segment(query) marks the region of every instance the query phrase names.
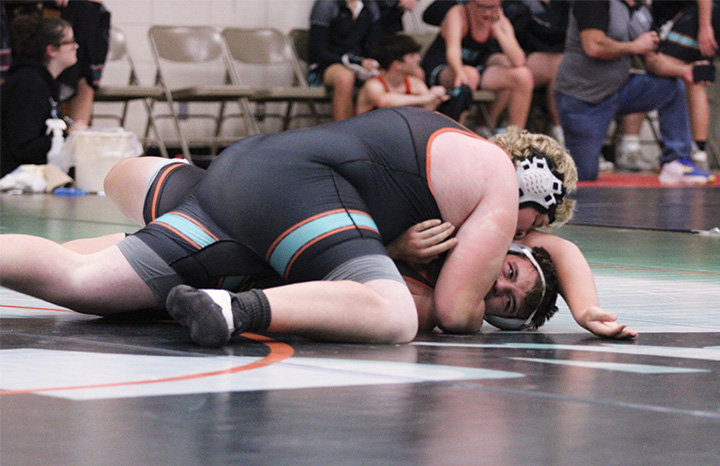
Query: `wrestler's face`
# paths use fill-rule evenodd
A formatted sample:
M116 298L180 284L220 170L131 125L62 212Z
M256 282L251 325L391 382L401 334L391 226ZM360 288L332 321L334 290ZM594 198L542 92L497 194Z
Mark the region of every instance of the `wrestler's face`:
M481 20L494 22L499 18L499 14L501 10L501 0L469 0L470 8L474 10Z
M485 314L511 318L527 318L520 314L524 301L537 282L539 277L537 271L527 258L515 254L507 253L500 274L496 279L491 289L484 299L485 307Z
M517 240L523 239L530 231L539 228L544 227L549 225L549 216L539 212L532 207L525 207L520 209L519 208L518 219L514 239Z

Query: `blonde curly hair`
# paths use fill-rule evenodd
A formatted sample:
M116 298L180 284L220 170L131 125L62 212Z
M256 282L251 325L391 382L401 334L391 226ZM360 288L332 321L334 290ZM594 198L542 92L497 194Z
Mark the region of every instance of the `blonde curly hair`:
M531 133L511 125L506 132L489 139L508 153L516 164L518 160L533 157L538 152L552 161L555 170L563 176L563 185L566 191L565 195L559 202L555 212L555 221L550 225L554 228L559 227L571 219L575 205L575 201L566 197L576 189L578 178L576 165L568 152L554 139L547 135Z

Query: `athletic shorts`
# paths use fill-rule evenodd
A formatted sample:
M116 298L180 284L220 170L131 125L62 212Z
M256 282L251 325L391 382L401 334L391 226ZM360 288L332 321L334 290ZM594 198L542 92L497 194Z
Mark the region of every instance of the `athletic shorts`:
M674 21L671 29L661 41L658 48L658 52L674 57L683 61L683 62L690 63L704 59L700 51L697 39L698 33L698 12L696 4L682 11ZM714 1L713 6L712 23L716 40L720 42L720 6Z

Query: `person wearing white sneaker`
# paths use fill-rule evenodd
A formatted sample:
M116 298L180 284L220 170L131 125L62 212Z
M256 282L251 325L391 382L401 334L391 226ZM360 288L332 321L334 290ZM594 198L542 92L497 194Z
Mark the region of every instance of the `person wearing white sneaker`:
M659 42L658 33L651 31L652 17L648 9L635 0L599 0L593 1L574 2L571 11L565 51L556 79L555 92L567 148L575 160L580 180L595 180L598 175L601 148L612 120L617 116L657 109L663 148L660 162L663 166L679 161L666 169L666 175L661 178L662 182L678 178L669 173L677 173L678 163L686 168L678 182L702 183L710 181L710 175L697 169L690 160L691 146L690 126L683 83L679 78L660 77L651 73L662 71L655 68L656 60L645 60L648 74L631 73L632 57L638 55L645 57L651 56Z
M699 168L704 171L708 171L710 170L709 166L709 162L707 152L704 150L700 150L693 152L691 158L694 164Z
M663 165L659 177L659 181L663 184L706 184L715 180L715 176L698 168L689 158L682 158Z
M691 156L693 161L701 170L708 171L706 146L710 125L710 106L708 98L707 88L715 79L715 66L711 61L718 55L720 39L720 0L697 0L693 1L666 1L654 2L652 6L657 26L661 32L661 41L658 48L657 59L664 62L665 75L684 79L693 138L699 150Z

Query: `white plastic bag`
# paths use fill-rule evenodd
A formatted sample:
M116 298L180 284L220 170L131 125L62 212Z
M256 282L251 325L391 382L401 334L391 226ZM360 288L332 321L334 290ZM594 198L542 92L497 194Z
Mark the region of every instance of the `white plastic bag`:
M113 166L124 159L142 155L143 149L136 134L119 128L92 128L71 133L63 146L63 154L61 158L75 168L75 179L77 187L89 192L102 192L104 178Z

